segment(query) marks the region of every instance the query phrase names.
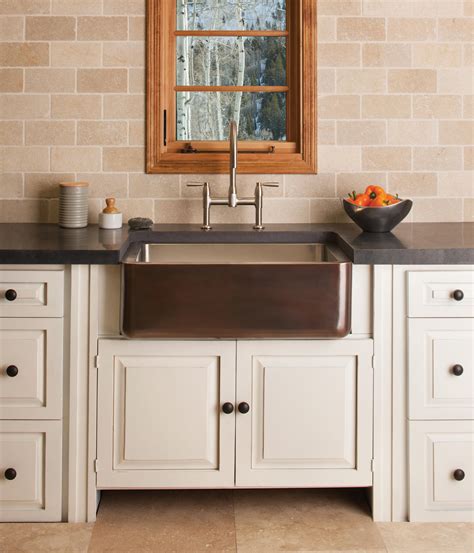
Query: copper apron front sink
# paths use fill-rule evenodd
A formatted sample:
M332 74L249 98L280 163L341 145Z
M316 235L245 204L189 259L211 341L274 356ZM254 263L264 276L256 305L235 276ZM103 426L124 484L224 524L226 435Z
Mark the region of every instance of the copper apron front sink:
M133 243L123 261L122 298L122 333L131 338L273 338L340 337L347 335L351 327L351 263L336 246L321 244L145 244Z

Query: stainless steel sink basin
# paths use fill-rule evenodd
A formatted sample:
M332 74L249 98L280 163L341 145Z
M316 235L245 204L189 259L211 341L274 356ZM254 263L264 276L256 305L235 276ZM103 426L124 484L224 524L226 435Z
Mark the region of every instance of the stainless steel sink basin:
M130 338L204 338L225 338L340 337L350 333L351 281L351 264L348 258L333 244L161 244L133 243L123 261L122 312L122 332Z

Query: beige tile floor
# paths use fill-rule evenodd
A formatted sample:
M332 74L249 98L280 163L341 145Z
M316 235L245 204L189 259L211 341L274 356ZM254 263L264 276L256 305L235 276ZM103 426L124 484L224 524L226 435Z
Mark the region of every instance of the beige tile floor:
M372 522L364 494L357 490L263 490L211 491L190 491L104 492L96 524L0 524L0 553L282 553L474 553L474 524L438 524L388 523L376 524Z

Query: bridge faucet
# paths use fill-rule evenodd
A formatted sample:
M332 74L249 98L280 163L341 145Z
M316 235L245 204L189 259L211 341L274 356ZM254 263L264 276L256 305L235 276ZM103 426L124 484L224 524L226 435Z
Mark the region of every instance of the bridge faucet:
M263 187L267 186L276 187L280 186L278 182L257 182L253 198L249 197L239 198L237 194L237 156L238 154L237 125L235 121L231 119L229 140L230 146L230 162L229 166L230 176L228 198L212 198L209 182L190 182L186 184L189 186L203 186L203 192L202 198L203 204L203 223L201 227L202 230L211 230L210 217L210 209L212 205L226 205L234 208L240 205L253 205L256 210L256 221L253 228L256 230L263 230Z

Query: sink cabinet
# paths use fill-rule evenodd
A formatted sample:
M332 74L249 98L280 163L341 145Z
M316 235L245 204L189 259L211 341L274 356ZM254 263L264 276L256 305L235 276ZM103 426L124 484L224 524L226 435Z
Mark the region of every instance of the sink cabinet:
M146 341L100 340L98 364L98 417L97 488L112 488L264 487L370 486L372 482L372 339L341 341Z

